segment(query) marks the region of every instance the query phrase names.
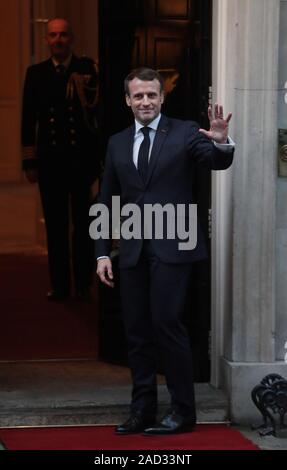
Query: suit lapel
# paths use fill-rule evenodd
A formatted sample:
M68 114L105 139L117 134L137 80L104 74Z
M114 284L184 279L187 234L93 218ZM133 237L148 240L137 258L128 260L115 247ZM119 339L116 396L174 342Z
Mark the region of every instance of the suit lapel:
M159 123L154 140L151 154L149 164L146 185L148 184L152 176L154 170L159 159L160 152L163 144L168 134L169 128L169 122L166 116L162 115L162 116Z

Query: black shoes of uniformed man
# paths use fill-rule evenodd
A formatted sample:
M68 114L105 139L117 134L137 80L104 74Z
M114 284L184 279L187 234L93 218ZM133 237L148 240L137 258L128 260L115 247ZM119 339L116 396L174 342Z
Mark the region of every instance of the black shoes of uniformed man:
M167 413L157 425L154 418L146 418L142 416L143 415L138 413L131 414L130 418L123 424L116 427L116 434L121 434L121 435L144 432L142 433L147 436L152 435L166 435L190 431L192 430L196 423L194 418L186 418L179 414L175 410L171 410L167 412Z
M58 302L65 301L69 299L69 293L64 291L52 290L47 293L47 300L51 302ZM77 289L75 295L74 300L78 301L79 302L90 302L91 300L91 293L89 288L87 287L81 289Z
M68 299L69 298L69 294L65 292L54 290L52 290L47 293L47 300L51 302L64 301Z

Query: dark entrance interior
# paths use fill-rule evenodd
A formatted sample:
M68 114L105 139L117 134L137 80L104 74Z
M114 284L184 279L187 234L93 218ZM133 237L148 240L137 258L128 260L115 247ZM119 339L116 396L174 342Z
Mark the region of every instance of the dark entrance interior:
M208 127L207 110L211 80L211 0L103 0L99 0L100 45L100 118L104 147L109 136L131 124L132 116L125 103L123 88L123 80L132 68L145 65L159 70L165 78L166 101L161 111L171 117L196 120L202 127ZM190 285L187 315L187 323L193 351L195 381L200 382L209 381L210 375L209 341L210 331L210 260L194 264ZM125 363L126 357L124 337L121 323L119 293L116 287L113 291L101 286L100 343L100 356L103 360L118 363ZM195 201L198 205L199 218L209 246L210 171L199 168L193 182ZM117 257L114 257L114 269L117 277Z

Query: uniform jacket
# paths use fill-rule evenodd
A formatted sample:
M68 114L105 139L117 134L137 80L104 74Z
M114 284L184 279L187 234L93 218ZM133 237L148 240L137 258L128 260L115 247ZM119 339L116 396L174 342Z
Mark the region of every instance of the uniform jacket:
M22 124L22 143L24 150L23 169L34 168L47 164L54 166L69 165L69 158L81 159L81 164L91 176L91 181L98 174L99 160L97 153L97 144L98 140L95 116L96 107L86 108L82 106L75 84L72 91L68 84L72 74L79 74L86 80L88 87L84 91L84 99L91 103L95 97L98 77L95 71L93 61L87 58L79 58L73 55L69 67L64 75L57 74L53 63L51 59L29 67L26 74L23 97Z

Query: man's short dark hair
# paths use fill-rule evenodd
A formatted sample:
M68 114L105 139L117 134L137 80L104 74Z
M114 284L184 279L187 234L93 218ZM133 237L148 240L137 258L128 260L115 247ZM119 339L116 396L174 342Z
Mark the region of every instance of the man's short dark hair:
M163 92L164 87L164 83L163 78L157 71L146 67L142 67L133 70L128 74L124 81L124 83L125 93L129 96L130 93L129 88L129 82L133 80L135 78L137 78L144 81L151 81L155 79L159 81L160 85L160 92Z

